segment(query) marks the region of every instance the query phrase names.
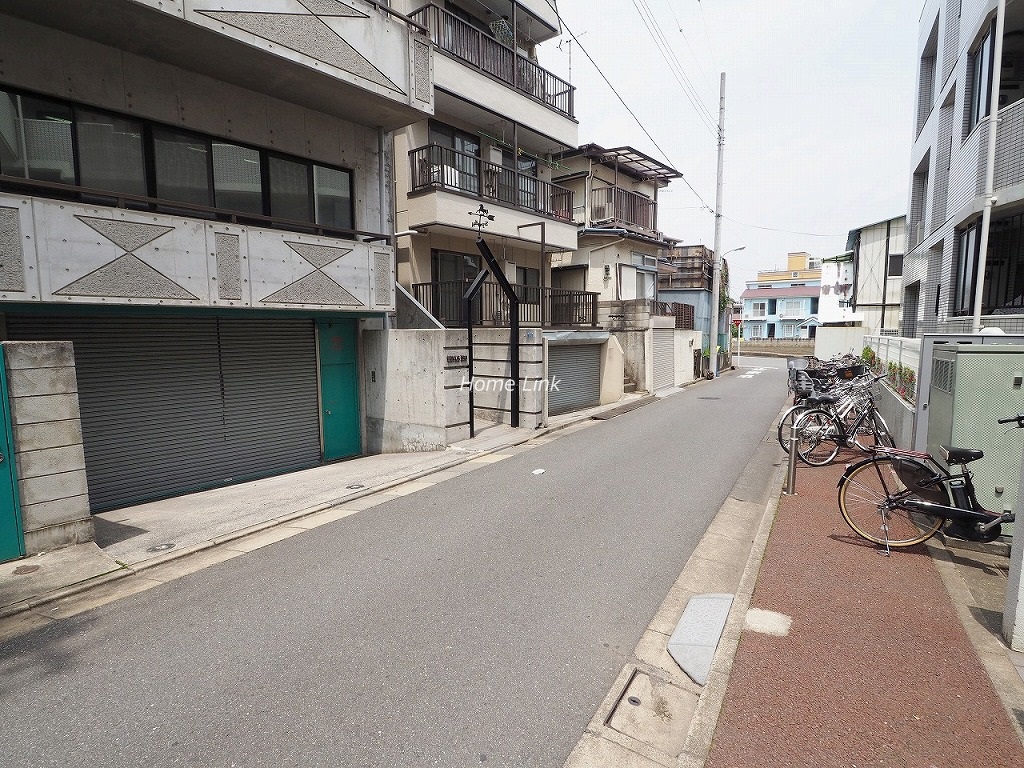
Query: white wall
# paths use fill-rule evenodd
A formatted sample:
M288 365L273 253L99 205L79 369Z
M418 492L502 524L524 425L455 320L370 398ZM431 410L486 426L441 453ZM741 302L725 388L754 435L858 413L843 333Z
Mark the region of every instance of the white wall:
M823 326L817 328L814 347L814 355L820 359L826 360L836 356L849 353L859 357L863 351L865 344L865 333L863 328L859 326L839 326L833 327Z

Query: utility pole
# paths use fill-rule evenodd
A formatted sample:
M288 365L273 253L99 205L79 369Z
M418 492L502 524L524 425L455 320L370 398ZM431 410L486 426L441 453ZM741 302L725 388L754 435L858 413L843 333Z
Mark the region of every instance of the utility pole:
M725 87L726 75L721 72L718 138L717 173L714 240L713 274L711 304L711 323L709 345L711 378L718 377L718 333L721 284L721 259L720 255L721 241L722 192L724 138L725 96Z

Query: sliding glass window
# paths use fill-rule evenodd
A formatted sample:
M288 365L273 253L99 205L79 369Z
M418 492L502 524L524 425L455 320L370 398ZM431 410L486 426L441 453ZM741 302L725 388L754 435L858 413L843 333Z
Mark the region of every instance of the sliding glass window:
M215 198L215 204L218 208L254 214L263 214L263 190L260 155L258 150L222 142L214 141L212 146Z
M25 178L74 185L76 180L72 139L72 108L61 103L45 99L0 92L0 173Z
M143 127L141 122L83 109L77 109L75 115L75 130L79 154L80 186L130 195L147 196L144 150Z
M155 128L153 132L153 141L156 177L156 198L205 206L212 206L209 141L201 138L169 129Z
M346 230L354 228L353 172L232 143L225 140L64 102L0 89L0 175L82 187L81 197L95 203L106 198L88 192L92 190L146 199L132 202L133 206L152 207L162 202L185 203L216 210L201 214L210 217L222 212L264 216Z

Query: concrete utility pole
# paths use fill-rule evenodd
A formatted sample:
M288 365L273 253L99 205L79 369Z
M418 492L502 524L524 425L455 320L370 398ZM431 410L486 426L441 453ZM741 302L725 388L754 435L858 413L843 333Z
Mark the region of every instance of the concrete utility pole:
M725 86L726 77L724 71L721 75L720 90L720 102L718 136L717 183L716 194L714 242L713 275L711 305L712 312L709 345L711 378L715 378L718 374L718 352L719 296L721 289L721 261L720 257L721 237L723 156L724 148Z

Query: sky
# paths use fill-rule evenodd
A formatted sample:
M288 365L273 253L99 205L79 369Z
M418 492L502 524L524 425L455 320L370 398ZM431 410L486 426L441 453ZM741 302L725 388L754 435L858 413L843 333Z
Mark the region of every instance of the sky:
M629 145L684 173L659 193L659 230L685 244L714 244L720 79L726 73L721 251L730 267L730 293L735 299L758 271L786 266L786 254L800 250L822 258L845 252L848 231L907 213L919 18L925 0L557 0L563 35L538 47L540 65L575 84L580 144L594 143L608 148Z

